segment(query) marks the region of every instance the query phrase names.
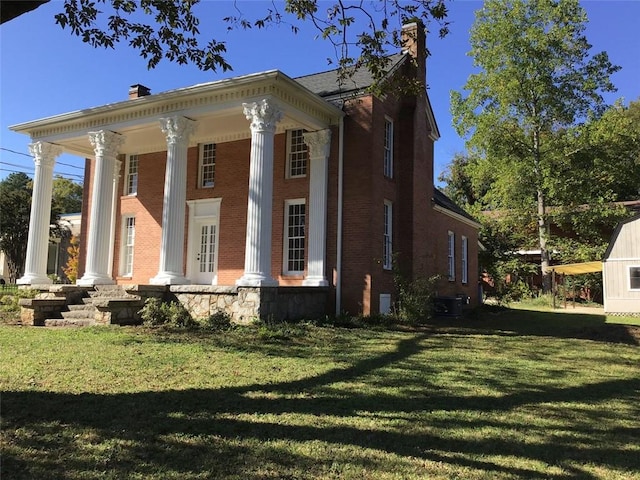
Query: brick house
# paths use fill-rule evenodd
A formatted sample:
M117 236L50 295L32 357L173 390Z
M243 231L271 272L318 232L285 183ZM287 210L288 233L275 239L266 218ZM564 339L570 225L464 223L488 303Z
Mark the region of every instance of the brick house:
M23 285L46 283L40 253L54 158L62 151L86 157L79 279L77 285L89 288L96 285L162 285L174 292L235 292L248 288L255 293L320 292L325 313L368 313L387 312L396 299L392 267L396 264L410 277L439 275L438 295L467 295L473 304L478 302L477 224L433 186L433 144L440 137L425 88L418 94L377 96L366 92L372 78L363 71L341 84L335 70L293 79L279 71L268 71L150 95L148 88L134 84L126 101L13 126L12 130L31 135L36 168L32 219ZM390 57L389 77L407 76L426 84L424 29L417 23L403 28L406 50Z

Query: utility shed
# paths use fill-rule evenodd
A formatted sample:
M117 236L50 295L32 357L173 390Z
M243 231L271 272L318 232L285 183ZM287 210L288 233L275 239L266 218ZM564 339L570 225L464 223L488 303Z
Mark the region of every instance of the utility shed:
M604 306L605 313L640 314L640 214L617 225L604 257L603 264Z

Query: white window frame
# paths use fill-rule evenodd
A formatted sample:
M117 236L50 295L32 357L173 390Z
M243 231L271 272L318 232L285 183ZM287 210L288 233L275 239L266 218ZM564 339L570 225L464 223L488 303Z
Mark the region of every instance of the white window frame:
M394 160L394 127L393 120L390 118L385 116L384 135L384 149L383 172L384 176L391 179L393 178Z
M122 217L122 227L120 255L120 277L133 277L133 272L134 248L135 244L135 216L131 215L126 215Z
M632 283L632 278L636 278L637 277L632 277L632 269L637 269L640 273L640 265L629 265L628 268L628 273L629 283L628 283L630 292L631 291L640 291L640 284L639 282L638 287L634 287ZM640 278L640 274L639 274L637 278Z
M462 236L461 239L461 281L464 285L468 283L468 239L466 236Z
M215 143L201 143L199 146L198 173L198 188L213 188L215 184L215 175L216 153L217 147ZM208 146L212 146L213 153L211 162L206 164L204 162L210 159L205 159L205 151ZM209 182L205 176L205 168L211 167L212 171L212 178Z
M448 243L447 241L448 249L448 281L455 281L455 233L452 231L448 231Z
M302 198L285 200L284 217L283 248L283 275L303 275L307 250L307 218L306 199ZM290 236L289 228L290 226L290 207L304 205L304 213L303 236ZM302 252L302 258L297 258L291 259L291 254L293 251L290 247L290 240L302 239L302 247L298 246L294 249ZM302 269L289 269L289 261L298 262L302 265Z
M383 214L383 241L382 264L384 270L391 270L393 266L393 202L384 199Z
M139 156L136 154L131 154L126 157L125 173L124 188L124 192L123 192L125 196L133 196L137 195L138 188L139 170Z
M308 147L304 139L304 133L307 131L303 129L295 129L291 130L287 130L287 136L286 143L287 147L286 158L286 178L304 178L307 174L309 162L309 154Z

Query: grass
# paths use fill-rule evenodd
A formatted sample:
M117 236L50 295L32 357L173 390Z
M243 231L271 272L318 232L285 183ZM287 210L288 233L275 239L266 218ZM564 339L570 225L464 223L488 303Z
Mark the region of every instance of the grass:
M43 329L0 325L0 348L2 403L2 479L522 479L640 479L640 394L638 328L606 323L605 317L495 308L465 320L441 320L412 331L304 326L238 328L227 332L172 332L135 328Z

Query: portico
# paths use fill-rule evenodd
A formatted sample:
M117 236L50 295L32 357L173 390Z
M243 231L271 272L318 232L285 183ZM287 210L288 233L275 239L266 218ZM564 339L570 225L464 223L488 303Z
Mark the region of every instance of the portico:
M128 211L119 186L124 161L129 154L153 154L165 161L157 163L164 171L161 213L146 215L155 219L155 229L160 232L160 238L153 248L157 259L154 274L128 281L158 285L181 285L194 283L186 256L201 253L187 246L190 223L194 217L189 211L209 198L216 204L215 219L223 217L230 201L216 195L217 189L197 191L198 199L188 200L187 193L190 184L187 175L190 150L201 144L250 141L250 158L234 158L232 162L249 162L248 183L237 188L248 188L245 207L246 218L244 266L233 283L241 287L271 287L280 284L273 271L274 225L274 137L291 129L304 130L309 153L308 194L306 229L308 246L305 273L299 284L307 286L329 286L326 261L327 171L331 141L331 128L339 123L343 111L303 88L281 72L273 71L131 99L127 101L13 126L13 130L30 135L39 150L34 155L41 166L41 173L36 169L33 203L36 215L32 215L26 272L20 282L24 284L46 283L46 256L39 253L48 240L48 216L45 207L50 208L53 160L61 151L89 158L91 175L85 187L90 193L87 212L83 212L84 266L77 284L83 286L125 283L127 279L119 278L117 262L123 215L135 215ZM152 202L144 196L145 183L140 181L138 196L140 207L151 211ZM138 239L150 232L137 230ZM224 256L226 251L219 248L217 255ZM134 258L133 269L140 266Z

